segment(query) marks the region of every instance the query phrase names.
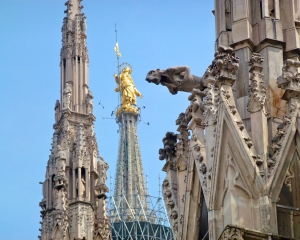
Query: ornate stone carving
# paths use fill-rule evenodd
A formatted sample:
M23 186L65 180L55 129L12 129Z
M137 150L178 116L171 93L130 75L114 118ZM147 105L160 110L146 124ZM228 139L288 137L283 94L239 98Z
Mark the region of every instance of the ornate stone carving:
M101 238L98 239L101 240L107 240L111 239L111 235L110 224L109 219L105 219L99 218L100 219L96 219L95 224L95 228L94 239L98 240L97 236L99 235Z
M175 134L172 132L167 132L165 137L164 137L162 141L163 141L164 147L163 149L159 149L159 159L162 160L166 159L167 161L171 161L172 158L175 157L176 152L175 145L176 147L177 138L177 134Z
M162 190L164 198L164 201L167 207L167 211L169 216L170 221L170 225L174 227L172 227L173 233L173 237L174 239L178 239L178 238L181 233L178 228L178 216L179 216L178 212L178 208L176 202L176 200L174 194L175 193L174 189L172 189L171 185L168 179L165 179L162 186Z
M176 164L179 171L181 171L186 170L187 166L188 146L188 139L189 133L187 128L187 124L188 122L184 113L180 113L180 114L177 120L176 121L176 125L180 126L176 129L180 132L179 133L177 136L178 141L176 144Z
M177 67L172 67L165 70L162 70L158 69L149 71L146 77L146 81L150 83L155 83L156 85L160 84L167 87L172 94L177 94L178 91L191 92L195 87L195 89L199 89L201 90L211 82L207 81L208 79L200 77L190 74L190 68L187 66L181 66Z
M227 226L220 237L219 236L219 240L244 240L243 235L244 237L244 230L236 228L232 226Z
M233 49L229 47L219 46L218 50L215 54L214 57L215 57L212 63L209 67L209 71L208 71L211 75L215 77L218 85L221 84L231 85L232 86L235 80L235 77L236 71L239 67L239 58L235 56Z
M70 108L71 99L72 91L72 90L68 83L66 83L65 86L65 88L63 92L63 109L67 109Z
M205 92L198 89L193 89L191 93L192 93L188 98L191 102L190 106L187 108L186 113L186 119L189 121L193 118L195 122L200 126L203 119L203 111L204 111L202 98L205 97Z
M279 77L277 82L279 88L285 89L285 92L282 97L283 100L288 100L292 97L296 97L299 98L300 96L300 72L299 74L298 69L300 66L300 62L289 59L284 62L284 65L282 69L282 76Z
M284 116L281 124L278 125L276 134L271 141L271 148L268 155L267 164L269 169L268 170L268 177L272 176L271 175L272 170L274 169L277 161L277 157L279 154L281 150L283 141L284 141L285 137L291 122L291 117L287 116Z
M95 187L96 197L100 198L102 197L106 198L105 193L108 192L108 188L106 185L107 175L107 171L109 167L107 163L106 163L102 157L100 157L100 159L97 163L97 167L99 174L99 176L97 184Z
M195 161L195 163L199 172L200 178L201 186L203 190L204 195L208 194L207 193L207 169L206 165L204 161L204 158L201 153L201 144L196 135L195 134L192 136L191 143L191 148Z
M263 62L263 58L257 53L253 53L253 54L248 64L251 67L249 73L250 71L250 83L248 91L249 93L249 99L247 104L247 108L249 112L253 113L258 111L263 110L265 114L267 114L266 107L265 108L266 98L266 87L265 83L263 79L264 74L262 73L263 68L261 64Z
M220 92L218 87L209 84L205 90L204 89L205 96L203 99L203 110L204 108L202 124L206 125L210 125L215 124L217 120L217 116L220 100Z

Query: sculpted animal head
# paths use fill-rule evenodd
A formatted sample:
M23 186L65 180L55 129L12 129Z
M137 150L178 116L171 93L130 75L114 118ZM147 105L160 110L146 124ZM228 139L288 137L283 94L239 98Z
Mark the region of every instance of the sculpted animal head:
M161 80L161 76L160 69L155 69L157 70L153 70L149 71L146 77L146 81L148 81L150 83L155 83L157 85L159 84Z
M167 87L172 94L177 94L178 90L177 88L169 77L168 75L168 71L164 70L156 69L157 70L153 70L149 71L146 77L146 81L150 82L148 83L153 83L157 85L161 84L162 85Z
M187 66L178 66L176 67L171 67L164 70L162 70L158 69L149 71L146 77L146 81L154 83L157 85L160 84L167 87L170 93L173 94L177 94L178 91L189 92L191 92L194 88L202 90L204 87L202 83L202 77L198 77L190 73L190 68Z

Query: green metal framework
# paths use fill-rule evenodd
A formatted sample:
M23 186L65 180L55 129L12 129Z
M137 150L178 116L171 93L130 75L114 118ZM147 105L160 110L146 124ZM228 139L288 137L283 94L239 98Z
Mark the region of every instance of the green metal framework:
M128 196L122 195L116 198L112 197L108 197L108 213L111 222L112 238L115 240L173 240L173 237L166 211L162 199L157 197L153 197L148 195L141 196L137 194Z

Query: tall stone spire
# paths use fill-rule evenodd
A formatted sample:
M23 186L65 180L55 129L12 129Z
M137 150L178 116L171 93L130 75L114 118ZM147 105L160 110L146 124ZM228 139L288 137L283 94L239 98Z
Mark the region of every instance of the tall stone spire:
M55 109L55 119L53 140L51 152L47 165L45 179L43 183L43 198L40 204L41 208L42 226L40 240L84 240L111 239L109 220L106 215L106 204L105 200L108 189L105 183L108 166L100 156L94 131L93 95L88 85L88 57L86 43L86 19L82 11L81 0L70 0L65 3L67 7L62 29L62 44L60 65L61 71L61 92L60 101L56 100Z
M120 137L119 150L117 164L117 169L115 181L116 181L114 192L115 199L119 199L123 194L128 197L129 205L133 204L132 195L137 194L142 195L146 194L146 185L145 183L139 144L138 142L137 127L137 123L139 116L139 109L136 104L136 96L142 96L135 87L131 74L132 71L130 67L125 67L119 76L115 75L118 86L115 90L121 92L121 105L117 112L117 121L120 126Z
M119 75L115 75L117 85L116 92L120 92L121 98L121 102L116 113L117 121L119 125L120 138L115 181L114 197L110 197L109 207L113 240L122 239L173 239L171 231L164 206L161 198L150 197L147 191L140 150L137 131L137 125L139 121L140 113L140 109L137 105L136 96L142 97L141 93L136 88L131 76L132 68L128 63L128 66L123 68ZM117 58L121 56L116 45Z

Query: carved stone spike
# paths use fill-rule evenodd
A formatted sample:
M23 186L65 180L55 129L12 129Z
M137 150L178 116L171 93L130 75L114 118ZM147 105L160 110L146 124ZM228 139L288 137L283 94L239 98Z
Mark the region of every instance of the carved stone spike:
M244 138L244 140L246 143L249 149L250 148L251 148L253 144L250 138Z
M241 131L245 128L244 125L243 121L236 121L236 122L238 126Z
M263 161L259 155L254 155L252 156L254 160L257 165L258 166L262 165Z

